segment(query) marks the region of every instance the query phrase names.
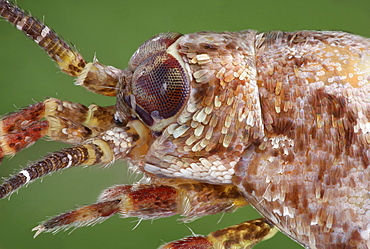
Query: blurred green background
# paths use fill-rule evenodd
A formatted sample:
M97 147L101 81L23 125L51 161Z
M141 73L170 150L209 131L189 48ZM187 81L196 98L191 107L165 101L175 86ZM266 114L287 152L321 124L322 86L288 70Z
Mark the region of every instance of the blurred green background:
M178 1L170 0L162 1L140 0L135 1L107 0L76 1L72 0L17 0L20 6L45 22L68 41L76 45L83 56L90 61L96 53L100 62L124 68L131 55L142 42L157 33L171 31L186 33L204 30L227 31L236 31L246 29L255 29L260 31L277 30L342 30L370 37L370 0L364 0L255 0L223 1L219 0L207 1L196 0ZM65 211L94 202L102 190L116 184L131 183L138 179L129 173L124 163L118 162L109 168L95 167L70 169L35 182L11 196L10 201L2 200L0 204L0 249L42 248L156 248L162 243L191 235L191 230L198 234L203 234L259 216L251 207L243 208L232 214L210 216L185 225L175 217L152 221L142 221L140 225L133 230L138 220L133 218L123 220L116 216L92 228L80 228L72 232L61 232L55 235L42 233L37 239L33 239L31 229L41 221ZM113 105L116 99L89 93L84 89L73 85L73 79L59 72L57 68L36 44L5 22L0 21L0 114L4 114L48 97L55 97L85 104ZM6 177L28 163L41 157L47 153L60 149L64 145L53 142L40 141L10 160L4 159L0 168L0 177ZM255 248L300 248L300 246L283 235L279 234L273 238L260 244Z

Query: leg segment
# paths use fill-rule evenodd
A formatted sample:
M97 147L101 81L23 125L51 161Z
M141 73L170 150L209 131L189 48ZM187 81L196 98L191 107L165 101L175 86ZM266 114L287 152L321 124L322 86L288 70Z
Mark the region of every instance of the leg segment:
M67 101L62 101L52 98L44 101L45 107L45 117L49 122L50 127L47 135L51 137L54 140L74 144L80 144L85 140L89 138L95 137L105 131L115 126L113 119L115 108L114 106L102 107L95 105L91 105L88 107L80 104Z
M0 15L19 30L36 42L61 68L64 72L72 76L76 76L80 74L85 66L86 62L79 53L71 48L64 40L60 39L54 31L13 4L7 1L0 1Z
M115 111L114 107L101 107L94 105L87 107L80 104L73 103L56 99L48 99L48 100L34 104L18 112L5 117L0 122L0 160L6 155L13 155L32 144L45 135L49 136L51 139L72 144L77 146L53 153L41 160L32 164L15 175L7 179L0 187L0 199L9 195L22 186L30 182L47 174L69 167L81 165L91 165L101 163L107 164L113 162L116 157L119 158L118 152L124 155L136 146L134 136L138 137L135 130L128 128L120 128L116 135L121 137L120 143L116 142L116 138L110 134L115 126L113 119L113 115ZM115 148L119 145L119 149Z
M94 140L93 142L88 144L70 148L50 154L43 159L34 163L22 170L17 174L12 176L3 182L0 186L0 199L4 198L22 186L32 181L45 175L56 171L74 166L85 165L91 165L99 163L108 163L113 160L112 151L105 149L109 146L104 141L100 140Z
M0 186L0 199L4 198L19 188L28 183L47 174L67 168L75 166L86 165L93 165L101 163L106 164L112 163L115 159L120 157L120 155L128 155L135 147L139 147L138 144L141 144L141 140L134 129L128 127L125 129L121 129L116 135L120 137L120 140L118 144L114 136L108 136L107 133L111 133L113 130L109 130L105 133L101 134L101 138L97 138L89 140L85 144L65 149L50 154L40 161L33 163L16 174L5 180Z
M99 199L98 203L90 206L83 207L56 217L46 222L35 228L36 232L35 236L44 231L54 231L62 229L66 229L72 226L81 226L94 224L103 220L117 213L124 217L138 217L144 219L150 219L161 218L179 214L186 216L186 220L193 219L205 215L230 211L247 204L245 200L236 187L229 185L225 185L221 186L201 183L182 183L174 186L162 185L145 185L141 184L133 186L129 185L115 186L103 192Z
M95 61L92 63L86 63L82 56L78 53L76 49L72 48L51 29L46 25L11 3L7 1L0 1L0 16L2 17L34 41L58 64L62 71L70 75L78 78L76 84L81 85L91 91L97 93L108 96L116 96L116 86L123 75L123 71L110 66L105 66Z
M248 221L233 226L210 233L207 237L202 236L190 237L175 241L162 246L161 249L186 249L195 248L199 249L228 248L250 248L259 242L270 238L276 234L277 230L275 227L262 218L254 220Z
M76 145L77 144L82 144L86 139L95 137L114 126L113 116L115 111L114 107L101 107L94 105L87 107L79 104L66 101L62 101L52 98L41 102L37 103L8 116L4 117L0 122L0 160L6 155L13 155L25 148L31 145L39 139L46 135L54 140Z
M49 126L48 122L39 120L44 116L44 108L43 103L38 103L27 108L17 113L8 116L0 120L0 160L6 155L13 155L25 148L33 144L33 143L47 134L47 130Z

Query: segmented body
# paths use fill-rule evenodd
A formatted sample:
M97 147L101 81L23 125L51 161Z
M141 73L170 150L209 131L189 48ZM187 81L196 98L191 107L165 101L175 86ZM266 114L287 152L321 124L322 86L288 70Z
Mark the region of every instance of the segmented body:
M193 86L195 100L189 104L197 106L195 113L186 125L194 129L182 144L171 138L166 148L161 144L159 150L167 152L161 154L161 162L152 163L162 165L151 171L157 173L177 167L164 162L167 154L173 155L173 147L178 149L176 156L186 162L181 164L182 176L214 183L234 184L242 190L248 202L286 234L309 248L368 248L370 239L369 160L370 112L369 93L370 65L370 40L365 38L341 32L326 32L304 31L289 33L280 32L258 33L252 30L235 33L216 33L206 32L186 35L179 39L179 50L194 76ZM206 158L214 165L209 175L198 176L201 166L207 165ZM211 150L207 150L207 134L210 130L217 142ZM199 156L184 159L183 152L188 144L191 153ZM205 126L202 135L188 143L201 125ZM190 159L199 166L191 176L192 166L185 166ZM227 174L231 170L236 170L232 179L228 179ZM203 114L199 122L199 113L206 113L210 108L211 114ZM216 117L218 122L213 127L211 120ZM228 136L232 138L224 145ZM169 177L172 173L162 173ZM205 57L206 61L196 60ZM225 174L216 174L218 170ZM209 151L205 156L203 151Z
M276 32L260 35L256 40L256 61L262 119L264 120L265 136L245 152L236 174L240 177L236 184L246 193L247 200L288 235L309 247L328 248L368 248L370 244L370 201L369 197L370 183L369 167L370 105L370 39L340 32L311 32L303 31L295 33Z

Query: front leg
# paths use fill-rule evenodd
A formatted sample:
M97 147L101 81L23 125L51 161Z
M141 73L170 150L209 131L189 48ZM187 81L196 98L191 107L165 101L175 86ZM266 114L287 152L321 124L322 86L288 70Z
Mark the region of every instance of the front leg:
M107 107L101 107L94 105L87 107L83 105L66 101L62 101L54 98L50 98L42 102L37 103L7 116L0 120L0 160L6 155L13 155L32 144L44 136L49 136L52 140L59 141L75 145L83 143L86 139L95 137L102 132L111 128L115 125L113 120L113 116L115 109L113 106Z
M102 65L95 59L92 63L87 63L84 58L80 55L76 49L70 46L62 39L50 28L15 5L8 1L0 1L0 16L6 20L34 41L56 62L63 72L73 77L77 77L76 84L84 87L93 92L107 96L116 96L118 82L120 81L124 74L122 70L109 66Z
M76 146L55 152L48 155L42 159L31 164L14 175L5 180L0 186L0 199L8 196L19 188L30 182L47 174L67 168L80 165L111 164L114 160L123 156L131 157L127 154L132 152L133 159L139 153L142 146L145 143L135 129L129 125L122 127L118 127L113 120L114 107L101 107L94 105L87 107L80 104L54 99L47 99L46 101L37 103L26 108L18 112L5 117L0 122L0 159L7 155L13 155L32 144L42 137L46 135L54 140L69 143ZM130 124L138 127L133 120Z

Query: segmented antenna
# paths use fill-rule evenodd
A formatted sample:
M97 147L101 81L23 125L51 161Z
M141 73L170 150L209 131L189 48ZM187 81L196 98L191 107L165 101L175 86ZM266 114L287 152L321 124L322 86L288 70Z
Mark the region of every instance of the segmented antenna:
M50 154L43 159L32 164L18 173L5 180L1 186L0 184L0 199L4 198L24 185L47 174L60 170L74 166L85 165L92 165L100 163L106 163L112 161L111 155L110 151L106 151L107 146L105 142L101 140L97 141L99 142L73 147L69 148Z
M58 37L56 33L47 26L8 1L0 0L0 15L19 30L23 31L26 35L36 42L60 67L63 72L75 77L79 76L86 65L86 62L80 54L69 46L65 41Z

